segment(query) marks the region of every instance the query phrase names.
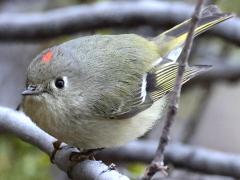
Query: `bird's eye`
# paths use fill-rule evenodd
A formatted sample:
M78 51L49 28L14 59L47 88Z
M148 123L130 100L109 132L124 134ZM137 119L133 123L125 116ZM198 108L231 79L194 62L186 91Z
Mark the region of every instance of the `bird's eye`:
M65 88L64 87L65 83L63 79L61 78L57 78L55 81L55 86L59 89Z

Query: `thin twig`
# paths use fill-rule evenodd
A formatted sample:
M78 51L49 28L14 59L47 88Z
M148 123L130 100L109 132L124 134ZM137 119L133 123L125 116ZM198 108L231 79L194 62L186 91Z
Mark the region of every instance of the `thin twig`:
M191 20L191 23L189 31L184 48L178 60L179 64L176 80L175 85L172 92L170 93L169 100L168 104L169 103L166 115L165 123L163 129L158 148L157 149L155 156L149 167L147 168L146 173L143 179L151 179L153 175L155 175L156 172L161 171L165 174L166 174L166 168L164 165L164 152L169 140L169 137L170 129L174 121L175 116L177 112L178 107L178 103L180 96L181 89L182 85L183 77L187 64L192 46L192 44L194 36L194 29L196 28L199 18L201 10L203 4L203 0L198 0L196 7Z
M38 13L28 13L0 14L0 41L34 41L57 37L64 35L77 33L81 31L86 31L111 27L130 27L142 25L147 25L155 27L159 27L167 29L171 26L178 24L190 17L195 7L181 1L177 2L157 1L134 1L132 2L104 2L88 5L83 5L61 8ZM221 25L208 32L210 32L234 43L240 45L240 20L239 18L235 18Z

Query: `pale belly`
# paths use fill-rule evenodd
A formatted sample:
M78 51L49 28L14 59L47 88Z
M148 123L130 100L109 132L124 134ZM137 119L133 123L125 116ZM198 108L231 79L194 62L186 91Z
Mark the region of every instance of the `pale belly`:
M74 146L87 149L119 146L129 142L141 136L149 130L154 124L162 115L166 102L166 98L162 98L156 102L149 108L139 113L135 116L128 119L123 119L115 120L108 119L104 120L104 119L99 120L79 119L74 121L70 121L67 119L56 119L54 120L48 116L45 115L48 110L43 107L41 109L37 114L25 110L26 114L30 116L34 122L35 121L38 126L61 141Z

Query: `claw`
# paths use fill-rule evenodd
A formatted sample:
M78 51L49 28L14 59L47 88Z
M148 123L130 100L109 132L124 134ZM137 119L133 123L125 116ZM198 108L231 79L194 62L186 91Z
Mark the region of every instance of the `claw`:
M80 162L78 161L83 161L89 159L89 155L82 154L81 152L72 152L70 155L69 160L71 161Z
M78 161L76 162L87 160L87 159L91 160L95 160L94 156L96 152L101 150L105 148L99 148L97 149L92 149L84 150L81 152L72 152L69 158L71 162L72 161Z

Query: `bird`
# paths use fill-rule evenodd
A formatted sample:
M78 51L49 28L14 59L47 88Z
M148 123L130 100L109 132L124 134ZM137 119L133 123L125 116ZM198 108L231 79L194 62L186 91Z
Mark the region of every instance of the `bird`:
M162 117L167 106L168 102L169 92L173 89L179 65L178 58L184 46L191 22L191 18L153 38L147 38L134 34L106 35L94 35L77 38L49 48L43 51L33 59L27 70L26 88L22 93L23 97L22 106L23 111L42 129L59 140L73 146L85 149L93 149L115 147L125 144L143 135L152 128L156 121ZM194 32L194 37L215 25L232 17L233 15L229 13L223 13L215 6L211 5L204 9ZM183 84L197 75L209 69L209 65L188 65L184 74L183 80Z

